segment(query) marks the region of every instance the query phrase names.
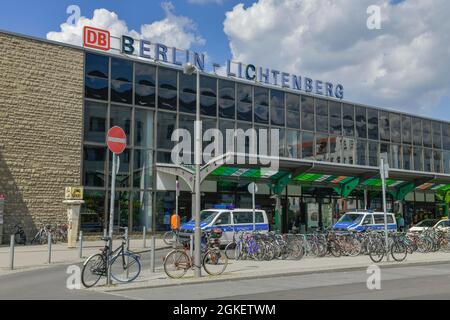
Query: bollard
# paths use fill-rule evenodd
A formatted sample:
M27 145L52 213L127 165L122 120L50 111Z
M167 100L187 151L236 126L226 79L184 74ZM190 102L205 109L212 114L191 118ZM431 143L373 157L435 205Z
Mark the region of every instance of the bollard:
M13 270L14 268L14 264L15 246L15 236L13 235L11 235L10 242L10 269Z
M52 236L50 232L48 235L48 264L51 264L51 258L52 242Z
M83 233L84 232L80 231L79 236L79 257L82 258L83 258L83 253L82 255L83 247Z
M156 237L154 236L152 236L151 241L151 272L154 273L155 273L155 251Z
M144 225L143 230L143 248L146 248L146 228Z
M190 255L192 258L193 254L194 238L192 234L190 236L190 249L189 247L190 251Z

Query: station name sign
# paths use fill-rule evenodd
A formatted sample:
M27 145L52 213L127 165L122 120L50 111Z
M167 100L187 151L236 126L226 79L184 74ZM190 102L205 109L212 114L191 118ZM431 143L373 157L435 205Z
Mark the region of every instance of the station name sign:
M122 35L117 46L112 46L111 41L111 35L108 31L86 26L83 33L83 45L87 47L105 51L118 50L122 54L139 57L139 58L181 66L186 63L192 63L201 71L206 72L205 65L205 55L202 53L170 47L160 43L153 43L147 40L141 39L135 39L126 35ZM227 60L226 67L214 62L211 66L212 72L219 76L218 70L221 70L227 77L241 79L259 83L277 86L282 88L303 91L309 93L342 99L344 98L344 89L343 85L314 79L273 69L258 67L252 64L245 64L238 62Z

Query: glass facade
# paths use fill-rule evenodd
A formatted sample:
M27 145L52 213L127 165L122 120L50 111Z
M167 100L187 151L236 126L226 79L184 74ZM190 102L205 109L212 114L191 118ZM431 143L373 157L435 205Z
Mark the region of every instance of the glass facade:
M186 128L193 135L196 104L196 76L187 76L180 70L86 52L85 65L85 89L82 178L88 200L82 213L89 216L89 223L104 226L107 217L111 176L111 157L105 143L106 133L111 126L118 125L125 129L127 136L127 148L120 158L121 163L118 175L117 215L116 222L137 230L143 226L159 230L165 217L152 212L152 208L157 208L156 202L162 205L173 195L156 192L154 168L155 162L171 163L171 150L176 143L170 140L175 129ZM298 159L305 159L357 165L377 166L380 153L387 153L391 168L442 173L450 173L450 124L368 107L276 89L209 76L202 75L200 86L200 105L204 131L210 128L219 128L226 138L226 129L279 129L280 156ZM245 148L249 151L249 139L245 139Z

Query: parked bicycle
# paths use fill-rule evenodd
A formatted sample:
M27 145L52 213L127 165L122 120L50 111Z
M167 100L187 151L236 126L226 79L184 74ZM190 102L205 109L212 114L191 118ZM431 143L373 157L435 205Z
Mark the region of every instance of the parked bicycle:
M81 278L83 285L87 288L91 287L97 284L102 277L106 277L108 272L108 260L111 268L111 277L118 282L125 283L134 281L139 275L141 270L140 257L138 253L133 252L128 249L127 240L125 236L121 236L122 241L121 245L110 253L109 247L110 237L102 237L102 240L105 241L105 246L99 251L101 252L91 256L84 262L82 272Z
M177 229L173 230L171 230L164 233L163 236L163 240L166 245L170 245L171 247L174 243L178 243L179 241L179 230Z
M46 244L48 241L48 236L53 233L51 225L47 224L47 225L41 227L37 232L31 241L31 244L37 244L41 245L42 244ZM54 236L52 234L52 243L56 244L56 240Z

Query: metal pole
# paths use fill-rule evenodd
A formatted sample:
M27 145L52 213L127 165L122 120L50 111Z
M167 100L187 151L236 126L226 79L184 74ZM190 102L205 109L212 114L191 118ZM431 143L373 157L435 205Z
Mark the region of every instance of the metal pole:
M15 236L13 235L11 235L10 240L10 269L12 270L14 269L14 265L15 249Z
M144 225L143 230L143 248L146 248L146 228Z
M201 239L200 216L201 205L200 180L201 149L201 133L202 131L200 119L200 72L198 68L196 68L197 73L196 110L196 117L195 140L195 210L195 228L194 261L194 278L201 278L201 250Z
M125 235L126 247L125 252L128 252L129 248L129 240L128 227L126 227L125 230ZM129 267L128 269L129 261L129 257L127 254L126 265L127 265L126 272L126 279L129 279Z
M151 241L151 262L150 260L151 266L151 272L154 273L155 273L155 251L156 237L154 236L152 236Z
M192 234L190 236L190 257L194 256L193 255L193 254L194 238Z
M380 168L382 184L382 193L383 205L384 221L385 241L386 257L389 262L388 245L388 236L387 219L386 200L385 179L385 175L384 158L380 158L381 162Z
M111 285L111 266L110 259L112 251L112 239L113 235L114 213L115 192L116 168L116 154L113 153L112 158L113 156L112 169L111 194L110 199L110 208L109 235L109 240L110 244L109 249L108 260L107 262L108 266L107 281L107 285Z
M80 231L79 236L79 257L82 258L83 258L83 252L82 254L83 248L83 233L84 232Z
M107 230L105 227L103 235L104 239L107 235Z
M51 264L51 258L52 242L52 236L50 232L48 235L48 264Z
M255 191L256 193L255 189L256 185L253 181L253 185L252 200L253 216L253 231L256 231L256 221L255 204Z

